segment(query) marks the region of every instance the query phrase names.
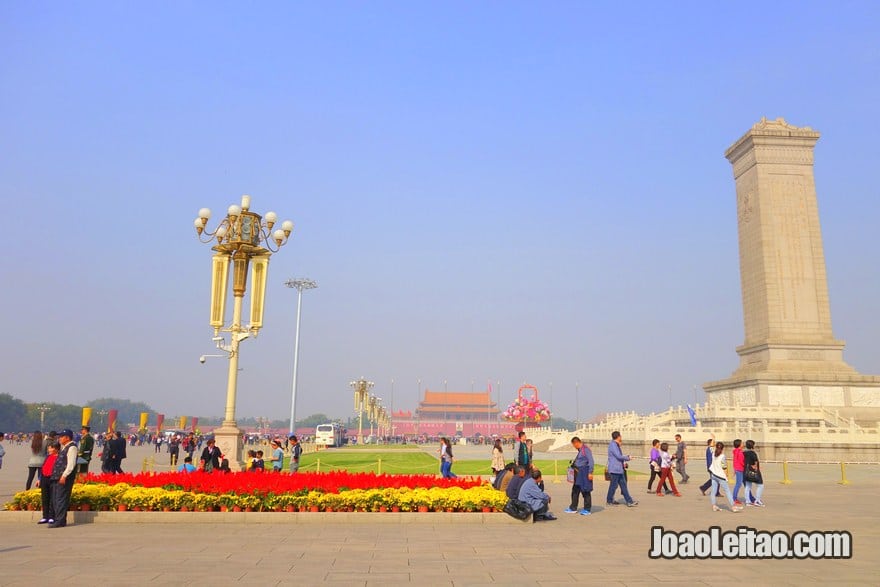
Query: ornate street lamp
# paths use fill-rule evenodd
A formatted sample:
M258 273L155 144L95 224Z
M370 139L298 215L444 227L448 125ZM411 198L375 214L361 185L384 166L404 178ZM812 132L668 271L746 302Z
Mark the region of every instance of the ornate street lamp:
M369 390L375 385L372 381L367 381L363 376L357 380L352 381L348 384L353 388L354 394L354 409L358 416L358 443L363 445L363 412L367 409Z
M287 243L293 228L293 222L286 220L272 233L278 216L272 211L262 216L250 210L250 196L243 195L240 206L234 204L228 207L226 216L213 231L206 230L211 211L207 208L200 209L194 223L200 242L213 245L210 323L214 330L214 340L218 347L229 355L229 366L225 416L220 428L215 429L214 434L218 446L232 466L242 467L242 444L240 431L235 420L239 351L240 342L251 336L256 337L262 326L269 257ZM242 303L246 290L249 267L252 290L250 297L250 324L242 326ZM232 267L232 290L234 298L232 320L226 327L226 304L230 263ZM221 331L229 333L229 343L220 335Z

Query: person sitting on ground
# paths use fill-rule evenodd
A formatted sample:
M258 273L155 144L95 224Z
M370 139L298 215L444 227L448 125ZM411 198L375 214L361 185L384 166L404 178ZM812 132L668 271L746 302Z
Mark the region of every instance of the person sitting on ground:
M192 463L192 457L188 456L184 458L184 463L179 466L178 472L182 472L191 473L197 471L196 467Z
M552 514L548 510L551 499L549 495L540 489L539 484L542 480L541 470L537 469L532 469L530 477L524 480L519 491L518 499L526 504L531 508L533 515L533 522L540 521L549 521L558 519Z
M506 494L509 499L519 499L519 492L525 480L526 472L526 467L515 465L513 469L513 475L508 484L506 490Z
M504 468L496 477L493 486L496 489L506 493L507 486L513 477L513 469L515 465L512 462L507 464Z

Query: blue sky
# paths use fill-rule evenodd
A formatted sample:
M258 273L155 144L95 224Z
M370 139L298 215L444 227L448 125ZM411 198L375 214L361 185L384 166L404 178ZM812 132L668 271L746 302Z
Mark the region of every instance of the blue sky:
M538 386L560 416L575 418L577 382L581 419L609 410L655 411L673 402L694 401L694 387L732 373L743 338L733 177L723 151L764 115L820 130L815 167L835 334L847 342L846 360L864 373L880 373L876 220L880 215L874 150L880 100L880 10L874 2L705 4L493 3L4 3L0 7L0 194L9 214L1 237L6 325L0 367L4 390L27 401L82 402L107 395L142 400L168 415L223 415L226 369L220 360L199 364L198 356L212 351L208 314L210 250L196 241L191 222L200 206L219 212L248 192L256 211L274 210L297 223L292 242L271 260L264 332L243 344L238 414L284 418L289 410L296 295L282 284L292 276L312 277L320 287L304 294L297 412L346 416L351 412L350 380L362 375L376 382L375 391L396 408L414 409L420 387L466 391L492 382L506 405L524 380Z

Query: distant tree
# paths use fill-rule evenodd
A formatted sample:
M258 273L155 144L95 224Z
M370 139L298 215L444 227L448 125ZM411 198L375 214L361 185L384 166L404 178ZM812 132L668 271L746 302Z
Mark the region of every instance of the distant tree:
M7 393L2 393L0 396L0 431L5 432L21 432L34 430L33 424L28 416L28 411L25 403Z
M317 413L296 421L296 428L310 428L315 427L320 424L324 424L333 421L330 417L322 413Z
M578 428L576 422L559 417L553 417L552 424L554 429L560 429L570 431L574 431Z

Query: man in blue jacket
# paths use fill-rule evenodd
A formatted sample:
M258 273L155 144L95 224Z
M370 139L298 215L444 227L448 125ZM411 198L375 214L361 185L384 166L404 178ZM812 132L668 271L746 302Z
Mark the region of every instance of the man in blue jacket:
M579 437L575 436L571 441L572 446L577 450L577 455L572 464L576 472L571 494L571 504L565 513L578 513L581 515L590 515L592 507L591 493L593 489L593 480L594 460L591 450L583 443ZM581 495L583 496L584 508L578 512L578 502Z
M558 519L552 514L548 510L551 499L549 495L541 490L538 485L541 481L541 471L537 469L532 469L531 474L523 483L519 491L518 499L528 505L531 509L533 513L533 522L540 521L549 521Z
M608 462L607 467L610 477L610 483L606 499L606 506L619 505L614 500L614 496L619 485L622 495L628 507L638 506L638 502L633 499L628 492L627 483L624 470L625 464L631 457L628 455L623 455L621 447L622 437L619 431L612 432L612 440L608 447Z

